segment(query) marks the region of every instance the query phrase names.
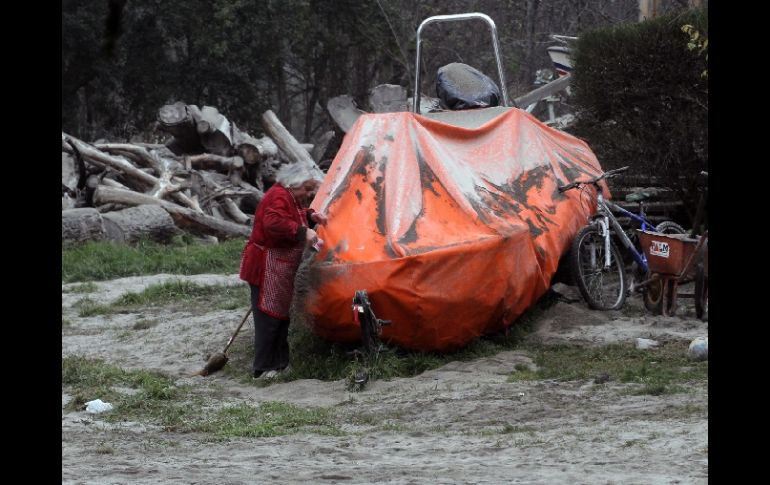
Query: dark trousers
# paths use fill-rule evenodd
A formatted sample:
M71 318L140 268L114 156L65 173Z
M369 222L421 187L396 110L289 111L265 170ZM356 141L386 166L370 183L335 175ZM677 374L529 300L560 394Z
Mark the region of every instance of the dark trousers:
M253 313L255 329L254 336L254 358L252 371L256 372L283 369L289 364L289 353L288 336L289 320L280 320L264 313L258 308L259 294L259 287L251 285L251 302Z

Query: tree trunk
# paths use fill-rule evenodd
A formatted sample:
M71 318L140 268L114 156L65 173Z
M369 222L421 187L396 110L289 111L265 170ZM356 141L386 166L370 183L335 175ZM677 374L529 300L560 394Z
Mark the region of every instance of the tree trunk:
M105 213L102 216L107 238L113 241L124 243L134 243L144 236L156 241L166 243L170 241L173 236L179 232L168 212L158 205L141 205L118 211Z
M80 242L92 240L104 240L106 233L101 214L95 208L78 208L62 210L62 242Z
M533 76L532 67L534 63L535 46L536 38L536 30L538 9L540 0L528 0L526 4L525 29L526 29L525 56L525 62L518 73L519 81L526 85L530 83ZM507 87L501 86L501 90Z
M659 8L660 0L639 0L639 22L646 20L651 19L657 16Z
M313 167L318 167L308 152L289 132L271 110L267 110L262 116L262 125L265 130L278 146L287 156L292 163L301 162Z
M101 185L95 190L94 199L95 204L117 203L132 206L147 204L159 205L169 213L174 220L177 226L187 228L194 232L213 235L220 238L248 237L252 231L249 227L226 221L221 221L211 216L188 209L175 204L146 195Z
M330 99L327 104L327 110L334 121L344 133L348 132L360 115L364 114L365 112L356 107L353 97L349 95L341 95Z

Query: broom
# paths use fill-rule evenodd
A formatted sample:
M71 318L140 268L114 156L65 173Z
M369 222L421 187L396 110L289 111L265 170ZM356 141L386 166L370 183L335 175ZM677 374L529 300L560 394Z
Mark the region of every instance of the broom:
M235 339L241 328L248 318L252 311L250 307L246 314L227 343L222 352L218 352L210 356L204 367L199 371L192 374L192 376L207 376L221 369L229 361L226 352Z

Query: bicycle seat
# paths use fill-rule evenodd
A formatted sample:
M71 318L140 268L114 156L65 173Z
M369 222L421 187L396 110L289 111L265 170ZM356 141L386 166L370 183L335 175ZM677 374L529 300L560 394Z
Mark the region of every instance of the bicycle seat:
M650 198L655 194L649 191L636 191L631 193L630 193L625 196L625 200L628 202L638 202L646 200Z

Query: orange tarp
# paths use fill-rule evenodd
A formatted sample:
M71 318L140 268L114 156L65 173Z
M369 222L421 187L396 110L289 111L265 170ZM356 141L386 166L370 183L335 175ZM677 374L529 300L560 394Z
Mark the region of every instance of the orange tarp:
M561 257L596 205L573 190L560 195L556 186L602 173L596 157L582 140L546 126L527 113L515 108L489 108L488 120L471 129L408 112L362 115L347 135L311 207L328 215L330 223L317 231L326 244L310 266L310 292L301 303L315 333L334 341L354 341L361 337L350 306L356 290L366 289L376 317L393 321L383 329L382 340L408 348L424 350L447 350L463 346L477 336L507 327L546 291ZM475 116L484 121L485 109L451 113L457 120Z

